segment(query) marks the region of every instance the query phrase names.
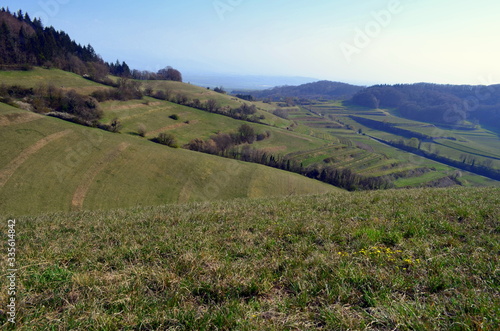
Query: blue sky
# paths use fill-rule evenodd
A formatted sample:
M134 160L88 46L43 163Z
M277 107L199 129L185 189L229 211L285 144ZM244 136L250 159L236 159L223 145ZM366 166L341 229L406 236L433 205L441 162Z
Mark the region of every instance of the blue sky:
M163 0L123 1L87 0L8 0L0 2L0 6L8 6L11 11L21 9L31 15L41 17L44 23L66 32L79 43L92 45L106 61L124 60L133 68L155 71L168 65L175 67L183 72L302 76L364 84L427 82L461 84L485 84L500 83L500 21L498 17L500 6L499 0L363 0L359 1L337 0L266 0L191 0L177 1Z

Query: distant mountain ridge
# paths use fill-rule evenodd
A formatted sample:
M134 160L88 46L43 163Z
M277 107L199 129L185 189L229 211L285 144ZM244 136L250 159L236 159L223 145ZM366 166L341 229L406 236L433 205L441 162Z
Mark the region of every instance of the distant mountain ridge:
M276 86L287 85L298 85L318 81L314 78L291 76L281 76L247 75L225 74L189 72L184 73L184 80L194 85L213 88L218 87L223 87L226 91L243 90L247 91L268 89Z
M442 124L467 124L467 122L478 123L492 127L500 128L500 85L481 86L463 85L445 85L425 83L416 84L376 85L362 90L352 97L352 102L357 105L372 108L392 108L397 110L399 115L410 119Z
M308 99L349 99L364 88L363 86L358 86L345 83L324 80L315 82L308 83L297 86L280 86L270 89L262 91L258 91L249 93L256 99L270 99L274 101L288 97Z

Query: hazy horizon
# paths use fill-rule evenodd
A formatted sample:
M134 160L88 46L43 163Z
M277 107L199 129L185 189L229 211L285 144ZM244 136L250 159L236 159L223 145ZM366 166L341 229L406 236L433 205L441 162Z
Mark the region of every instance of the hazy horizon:
M500 48L495 42L500 23L496 18L500 4L492 0L469 1L391 0L369 0L356 3L347 0L306 2L297 0L272 2L240 0L195 0L179 2L165 1L108 1L41 0L36 2L24 0L8 0L1 3L13 12L21 9L32 17L40 17L44 24L66 32L78 43L92 45L106 62L124 61L135 69L155 71L169 65L187 74L249 75L310 77L320 80L331 80L363 85L425 82L457 84L500 84Z

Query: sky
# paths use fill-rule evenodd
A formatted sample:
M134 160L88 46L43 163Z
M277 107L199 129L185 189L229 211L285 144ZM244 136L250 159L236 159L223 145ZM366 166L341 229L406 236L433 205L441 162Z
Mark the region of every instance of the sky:
M0 0L0 6L8 7L12 11L22 10L32 17L40 17L44 24L66 32L78 43L92 45L105 61L124 61L135 69L155 71L170 65L184 73L299 76L358 84L389 84L423 82L457 84L500 84L500 2L496 0L274 0L120 0Z

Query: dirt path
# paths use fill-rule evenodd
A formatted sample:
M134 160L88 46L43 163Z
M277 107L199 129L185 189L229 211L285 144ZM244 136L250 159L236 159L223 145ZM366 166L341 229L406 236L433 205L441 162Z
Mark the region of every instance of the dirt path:
M311 142L314 140L298 135L300 134L295 134L290 132L284 131L279 131L279 133L290 136L303 140Z
M0 171L0 188L2 188L19 167L31 156L37 152L51 142L61 138L74 131L70 130L66 130L64 131L58 132L43 138L31 146L27 148L23 151L14 159L2 169Z
M10 113L12 114L8 114L0 116L0 127L4 126L8 126L16 124L20 124L29 122L43 118L43 117L44 116L33 113Z
M126 143L121 143L117 148L110 151L100 160L93 165L88 170L83 176L80 184L75 191L73 195L72 202L72 210L78 210L82 209L84 201L88 192L96 177L107 165L115 159L123 152L128 148L130 144Z
M128 105L113 106L106 110L112 111L117 110L128 110L137 108L141 108L148 107L157 106L163 104L160 102L151 102L147 104L143 103L140 103Z
M192 120L188 123L179 123L167 126L153 131L148 132L147 135L153 135L166 131L175 129L181 127L187 126L191 124L195 124L199 122L198 120Z

